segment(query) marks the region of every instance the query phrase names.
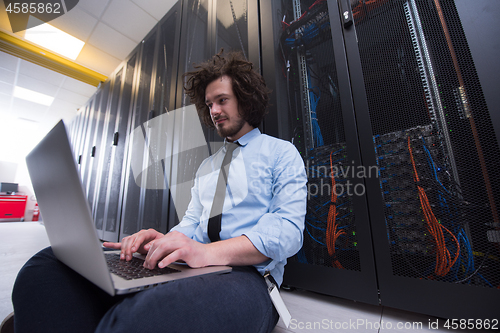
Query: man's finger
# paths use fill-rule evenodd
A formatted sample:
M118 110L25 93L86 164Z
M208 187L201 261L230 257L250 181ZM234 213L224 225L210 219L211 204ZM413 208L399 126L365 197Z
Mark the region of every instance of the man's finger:
M103 245L104 247L108 248L117 249L121 249L121 243L108 242L104 242Z

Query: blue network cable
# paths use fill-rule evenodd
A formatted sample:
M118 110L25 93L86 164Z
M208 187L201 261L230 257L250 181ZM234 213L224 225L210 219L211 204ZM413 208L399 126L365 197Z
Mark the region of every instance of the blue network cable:
M316 109L320 99L320 91L318 88L319 94L317 95L312 87L310 74L308 70L308 84L309 88L310 110L310 114L313 134L313 138L315 143L315 147L319 147L324 145L324 141L321 132L316 113Z

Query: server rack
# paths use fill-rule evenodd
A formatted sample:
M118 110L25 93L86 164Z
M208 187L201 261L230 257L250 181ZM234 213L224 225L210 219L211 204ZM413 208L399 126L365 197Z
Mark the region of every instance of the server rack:
M263 58L263 71L266 82L271 82L275 103L265 124L266 132L276 134L294 143L304 160L308 177L308 204L304 237L304 245L297 255L289 259L285 271L284 284L348 298L378 305L378 296L366 197L364 192L366 175L358 174L363 168L357 135L346 60L338 8L335 2L319 1L261 2L261 22L273 31L273 36L262 34L262 44L268 47ZM274 49L269 51L269 45L274 45Z
M345 29L346 51L348 55L362 151L367 163L379 163L380 179L368 186L370 216L373 230L378 279L382 304L448 318L492 319L499 316L494 308L500 296L497 289L499 276L498 247L491 235L497 233L499 180L492 172L498 163L498 143L481 86L474 64L454 1L411 1L389 1L353 2L351 7L341 2L341 11L352 13L354 23L350 29Z
M127 183L124 194L123 209L120 237L132 234L143 228L154 228L161 231L166 230L166 220L162 218L162 207L164 191L163 180L163 167L161 161L150 161L149 150L158 149L156 137L151 137L151 130L147 123L154 117L163 113L154 97L161 82L156 75L156 71L159 61L165 62L159 58L159 40L161 32L156 26L142 42L138 72L137 87L132 114L132 119L128 149L126 181ZM175 8L168 13L176 17ZM151 182L155 187L145 185ZM134 164L139 167L134 168Z
M115 124L116 120L119 116L118 104L122 85L123 68L120 68L111 81L110 95L108 99L104 121L98 160L98 174L96 180L98 187L96 188L93 209L94 221L100 237L107 240L104 236L104 231L108 222L105 215L107 199L109 174L111 165L113 163L111 150L113 141L112 138L113 134L111 131ZM113 238L110 240L116 240Z
M84 184L84 188L86 189L88 185L89 170L91 165L91 157L92 147L90 143L94 136L96 127L96 119L97 121L96 113L99 111L96 105L100 99L100 93L98 96L94 96L88 104L87 107L89 111L88 119L89 123L81 157L77 157L80 164L80 173L82 181L82 184Z
M285 2L261 3L263 10L262 24L273 25L274 39L266 41L276 47L264 54L263 64L266 81L273 83L277 108L272 112L268 128L293 141L303 155L309 177L309 200L303 249L285 268L285 284L356 300L363 296L377 294L370 302L448 318L493 319L499 317L494 305L499 301L498 219L499 177L493 172L500 156L492 109L497 105L486 102L481 86L491 83L479 80L454 0L356 0L352 1L303 1ZM311 195L311 190L323 186L318 172L311 172L324 164L323 173L332 172L331 187L347 180L337 177L333 171L352 160L352 166L362 167L365 193L350 200L334 195L328 197ZM347 255L355 243L363 245L359 237L368 236L366 253L359 251L359 258L371 261L376 269L357 272L371 284L362 295L354 295L362 285L345 274L355 267L356 257ZM368 227L359 222L358 215L366 213ZM325 64L334 62L337 76ZM332 49L319 51L323 44L331 45ZM355 231L357 238L351 237L349 231ZM375 177L366 171L377 170Z

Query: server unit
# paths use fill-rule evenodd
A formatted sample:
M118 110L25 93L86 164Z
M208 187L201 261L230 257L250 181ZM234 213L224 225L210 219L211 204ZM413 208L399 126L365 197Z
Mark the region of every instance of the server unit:
M337 7L326 1L275 1L261 8L262 22L268 25L262 30L272 29L273 35L263 35L262 44L275 46L263 53L263 73L274 92L271 112L265 124L266 132L288 139L296 146L304 160L308 177L308 203L304 235L304 245L297 255L289 259L285 271L285 284L374 304L379 302L377 289L371 232L367 210L365 177L379 177L376 168L365 168L362 163L351 95L347 83L349 78L341 28Z
M447 317L490 319L498 317L493 305L499 301L499 243L493 236L498 233L499 178L493 172L499 161L499 147L491 117L492 110L485 99L481 86L491 84L479 79L456 4L461 0L401 1L353 1L349 9L355 22L352 28L346 30L346 48L350 64L360 132L362 154L369 163L376 162L380 169L380 179L369 186L370 213L373 229L378 278L382 304ZM486 47L482 52L492 52Z

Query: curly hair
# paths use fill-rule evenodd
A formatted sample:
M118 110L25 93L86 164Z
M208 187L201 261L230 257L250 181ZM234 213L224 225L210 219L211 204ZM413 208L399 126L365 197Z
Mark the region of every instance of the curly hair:
M203 63L194 65L195 70L184 74L183 77L187 78L184 88L186 93L195 105L200 119L210 128L215 128L210 115L210 111L205 102L205 91L207 86L215 80L225 75L231 77L232 81L232 88L238 102L239 108L239 112L242 118L255 128L259 126L267 112L270 90L268 89L262 76L253 70L253 64L245 59L241 52L232 51L225 54L222 48L219 53Z

